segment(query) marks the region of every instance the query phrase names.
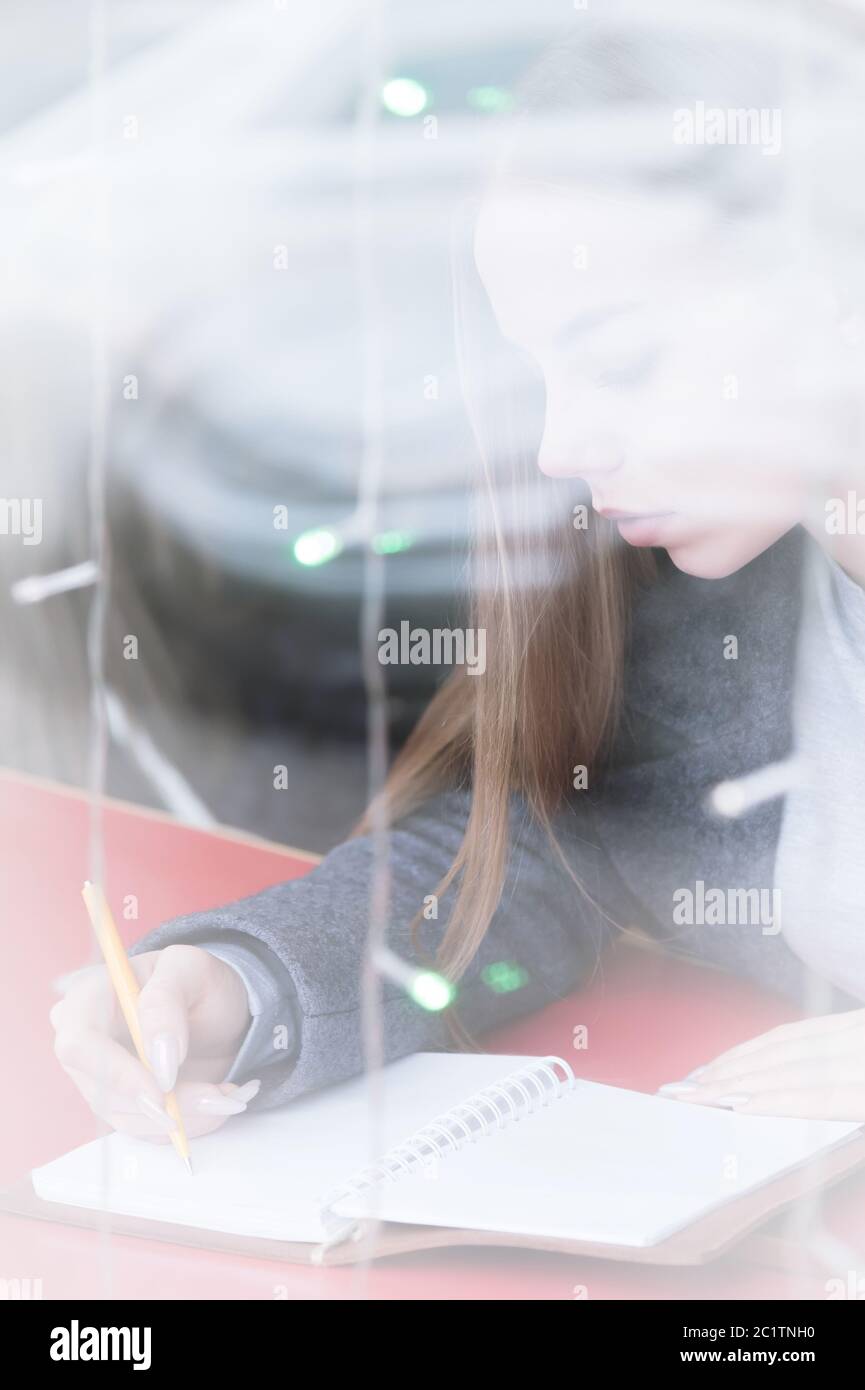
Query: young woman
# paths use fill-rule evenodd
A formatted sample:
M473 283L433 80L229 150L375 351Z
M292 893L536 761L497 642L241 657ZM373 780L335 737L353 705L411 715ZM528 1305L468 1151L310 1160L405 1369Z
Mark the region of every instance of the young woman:
M798 28L793 6L772 6L770 30L751 8L701 6L699 31L680 22L681 10L596 4L530 76L502 160L479 205L458 287L459 341L483 472L471 625L486 632L486 673L455 673L430 705L362 829L307 877L223 908L164 925L137 945L141 1021L155 1070L151 1076L128 1050L102 972L89 972L52 1012L60 1061L97 1111L115 1127L156 1138L171 1127L161 1099L175 1084L190 1135L204 1133L247 1106L276 1105L362 1069L360 999L371 896L378 873L388 881L388 945L404 959L436 963L458 985L457 1020L474 1035L563 995L595 968L605 945L624 929L647 931L665 947L747 975L799 1000L809 1017L713 1060L673 1094L749 1112L865 1119L865 960L860 931L865 833L865 540L849 522L864 491L861 461L857 178L847 117L858 89L847 35L830 27ZM381 1020L386 1058L450 1043L450 1023L385 982ZM786 760L795 748L806 780L735 819L720 818L709 806L716 785ZM487 968L504 960L520 967L521 988L497 993ZM371 828L385 817L386 843Z

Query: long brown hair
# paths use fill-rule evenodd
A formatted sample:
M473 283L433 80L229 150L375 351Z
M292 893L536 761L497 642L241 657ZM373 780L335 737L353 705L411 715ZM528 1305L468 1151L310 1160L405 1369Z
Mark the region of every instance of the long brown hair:
M483 677L469 677L461 670L450 677L433 699L395 761L383 793L387 822L394 822L444 786L470 785L470 811L459 853L434 892L440 897L459 876L459 890L436 962L450 978L457 979L473 959L499 903L507 868L510 797L518 792L548 835L552 852L568 867L554 834L552 819L571 786L572 767L585 764L591 781L608 747L620 706L632 562L600 537L571 538L563 525L561 536L548 542L558 545L561 573L571 579L552 593L512 586L507 579L512 539L498 541L495 558L500 578L491 592L481 589L473 598L473 626L487 632L487 668ZM368 831L376 818L371 807L359 828Z
M569 870L553 831L553 817L571 787L574 765L586 765L591 779L610 744L620 707L629 600L635 578L651 574L651 559L624 549L612 525L596 515L585 529L574 527L573 516L581 491L540 475L531 441L524 441L526 402L501 385L511 349L501 340L472 258L470 239L464 227L455 261L454 291L458 356L480 460L470 572L470 624L486 633L486 671L475 677L460 667L437 692L395 761L379 801L369 808L356 833L398 820L441 789L462 786L471 788L470 810L461 846L445 877L431 890L440 896L458 879L457 895L436 963L452 979L458 979L473 959L499 903L508 864L510 799L517 792L548 835L551 850Z

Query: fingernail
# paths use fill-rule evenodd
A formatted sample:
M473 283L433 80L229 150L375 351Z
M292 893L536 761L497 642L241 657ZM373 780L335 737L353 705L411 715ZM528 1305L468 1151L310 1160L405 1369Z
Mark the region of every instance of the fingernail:
M158 1085L164 1094L172 1091L176 1083L179 1064L180 1049L177 1038L173 1034L163 1033L156 1035L151 1041L148 1053L149 1061Z
M238 1088L231 1093L231 1098L237 1100L247 1103L253 1099L258 1093L261 1087L261 1081L258 1079L253 1079Z
M236 1100L220 1093L214 1096L208 1095L199 1098L194 1102L193 1109L199 1113L210 1115L216 1114L223 1115L235 1115L243 1112L246 1108L246 1102Z
M749 1102L751 1096L741 1093L734 1093L719 1097L715 1103L718 1106L723 1106L729 1108L736 1108Z
M139 1108L144 1115L158 1124L167 1132L172 1132L176 1127L174 1122L164 1109L145 1093L139 1093L136 1099Z
M697 1088L695 1084L684 1081L680 1082L665 1083L658 1088L657 1094L678 1093L678 1094L695 1091Z

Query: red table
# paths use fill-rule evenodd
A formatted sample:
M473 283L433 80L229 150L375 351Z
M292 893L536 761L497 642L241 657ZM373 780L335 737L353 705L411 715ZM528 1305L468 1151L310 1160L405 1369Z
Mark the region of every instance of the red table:
M744 1266L732 1256L703 1269L661 1270L560 1256L500 1251L431 1252L379 1262L371 1271L311 1268L185 1248L0 1215L0 1279L41 1279L44 1298L136 1299L512 1299L825 1298L826 1272L789 1273ZM0 1183L8 1185L32 1167L103 1132L53 1057L48 1011L56 998L51 981L95 956L79 886L89 874L91 809L85 796L76 791L9 773L0 773L0 903L3 923L2 1024L4 1147L0 1164ZM792 1017L791 1007L730 976L632 948L611 953L589 987L488 1038L491 1052L561 1054L587 1078L651 1091L734 1043ZM225 902L308 871L316 858L234 832L209 833L181 826L167 816L106 800L100 807L109 895L114 905L137 898L138 920L118 920L129 942L166 918ZM865 1184L855 1177L827 1197L824 1220L829 1229L860 1253L859 1268L865 1273ZM574 1028L589 1027L589 1050L573 1051ZM831 1271L843 1280L847 1267Z

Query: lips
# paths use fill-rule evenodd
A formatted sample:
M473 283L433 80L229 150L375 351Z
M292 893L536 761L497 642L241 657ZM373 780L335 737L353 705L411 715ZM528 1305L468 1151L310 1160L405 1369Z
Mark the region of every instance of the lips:
M622 538L628 543L635 546L654 546L663 544L663 536L667 522L675 515L671 511L638 513L622 511L610 508L598 508L600 514L615 522Z
M630 512L609 508L596 508L600 515L617 522L649 520L673 515L671 511L645 512Z

